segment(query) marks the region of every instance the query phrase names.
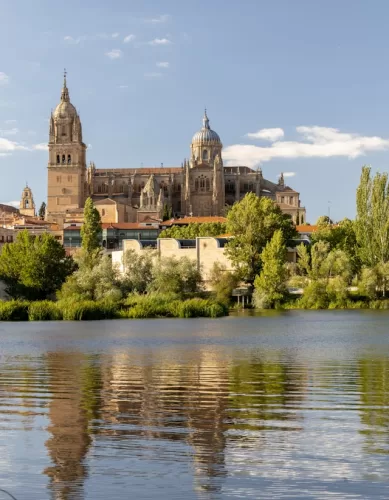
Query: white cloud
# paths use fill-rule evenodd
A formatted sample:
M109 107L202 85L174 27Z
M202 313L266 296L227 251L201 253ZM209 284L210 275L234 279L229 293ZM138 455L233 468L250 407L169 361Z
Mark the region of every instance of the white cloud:
M87 147L88 149L92 149L92 145L90 144L88 144Z
M156 38L148 43L151 45L154 46L168 45L172 43L169 39L165 38Z
M119 36L119 34L120 33L116 32L111 35L113 39L120 37Z
M148 19L145 20L145 22L153 24L160 24L169 21L171 16L167 14L163 14L165 15L161 15L154 18Z
M10 120L5 120L5 124L12 124L17 122L17 120L15 119L8 119Z
M18 209L20 208L20 201L16 200L13 201L3 202L0 203L2 204L14 207Z
M0 130L0 135L5 136L15 135L19 133L19 129L17 128L14 128L10 129Z
M10 154L15 151L20 150L28 150L28 148L14 141L11 141L7 139L3 138L0 137L0 154L4 155L5 154Z
M85 35L80 36L76 38L68 35L64 37L64 41L69 44L76 45L83 41L87 40L87 36Z
M247 137L251 138L252 139L261 139L266 140L272 142L274 142L284 137L284 133L283 129L279 128L269 128L265 129L262 129L257 132L253 133L247 133Z
M170 64L169 62L157 62L156 65L157 67L162 68L169 68Z
M2 72L0 72L0 85L5 85L9 83L9 77L6 73Z
M146 73L143 75L147 78L159 78L163 75L161 73L155 72L148 72L150 73Z
M134 34L130 34L126 36L125 36L123 40L124 43L129 43L133 41L134 39L135 41L136 36Z
M365 154L370 151L381 151L389 149L389 139L382 138L377 136L365 136L355 133L344 133L334 128L315 126L300 126L295 129L302 137L302 141L278 141L274 142L269 146L264 147L244 144L238 144L232 145L226 148L223 155L227 165L238 164L243 164L252 167L271 160L274 158L327 158L337 156L347 157L353 159Z
M42 151L47 151L48 149L48 145L45 143L38 143L40 144L36 144L33 146L33 150Z
M294 172L285 172L284 171L283 176L287 178L289 177L293 177L297 174Z
M112 49L112 50L105 53L105 55L109 57L111 59L117 59L121 58L123 54L121 50L119 49Z
M120 90L121 89L125 89L128 88L128 85L119 85Z

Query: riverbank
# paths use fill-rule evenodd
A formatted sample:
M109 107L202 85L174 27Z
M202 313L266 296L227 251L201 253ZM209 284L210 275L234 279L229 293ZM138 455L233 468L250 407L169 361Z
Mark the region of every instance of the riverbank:
M228 308L224 305L211 299L196 298L180 299L170 295L153 294L149 296L145 295L132 295L126 299L118 302L84 300L60 301L31 301L33 302L15 300L0 302L0 321L84 321L110 319L135 319L158 318L186 318L203 317L216 318L228 315Z

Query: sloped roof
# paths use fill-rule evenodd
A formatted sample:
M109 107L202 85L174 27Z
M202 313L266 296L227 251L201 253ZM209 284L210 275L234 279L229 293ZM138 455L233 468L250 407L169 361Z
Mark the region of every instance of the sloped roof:
M310 225L304 224L306 225L297 225L296 228L297 232L302 233L312 233L317 231L318 230L318 226L316 225Z
M112 198L107 197L107 198L100 199L96 201L94 201L94 205L115 205L119 202L115 202L117 201L110 199Z

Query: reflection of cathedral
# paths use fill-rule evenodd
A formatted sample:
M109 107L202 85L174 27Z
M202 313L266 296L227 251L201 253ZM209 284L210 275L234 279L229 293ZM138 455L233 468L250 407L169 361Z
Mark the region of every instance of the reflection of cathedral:
M80 216L86 197L92 196L103 218L114 204L120 219L106 222L140 222L151 216L159 219L165 206L176 216L186 215L203 216L219 216L224 214L226 207L241 199L247 192L254 192L258 196L266 196L277 202L283 211L301 222L305 222L305 209L300 206L299 193L285 185L282 173L277 184L263 178L261 170L256 171L244 166L223 166L222 155L222 143L218 134L210 128L209 119L205 111L202 128L193 136L191 147L191 158L178 167L171 167L110 169L97 169L94 164L86 165L86 146L83 142L81 121L75 107L71 104L65 76L60 102L51 116L50 120L47 215L49 220L61 223L66 219L71 219Z

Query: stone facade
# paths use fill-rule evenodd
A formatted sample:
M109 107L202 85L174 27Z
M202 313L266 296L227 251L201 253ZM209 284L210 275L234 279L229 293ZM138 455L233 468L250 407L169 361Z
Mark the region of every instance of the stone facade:
M222 158L222 143L218 134L210 128L207 112L204 113L202 128L193 137L190 148L190 157L177 167L106 169L98 169L93 162L86 166L86 146L83 142L80 117L70 100L65 76L60 102L50 117L48 179L47 219L62 225L67 220L82 217L82 209L87 197L91 196L95 202L106 213L101 217L107 222L141 222L150 217L161 218L165 206L169 209L174 217L191 216L219 216L224 214L227 207L242 199L246 193L253 192L258 196L266 196L277 202L284 212L290 214L295 222L304 223L306 219L305 208L300 205L299 193L285 185L282 173L277 184L264 179L261 169L254 170L245 166L224 166ZM118 205L117 209L112 209L112 202ZM107 221L111 215L113 220Z

